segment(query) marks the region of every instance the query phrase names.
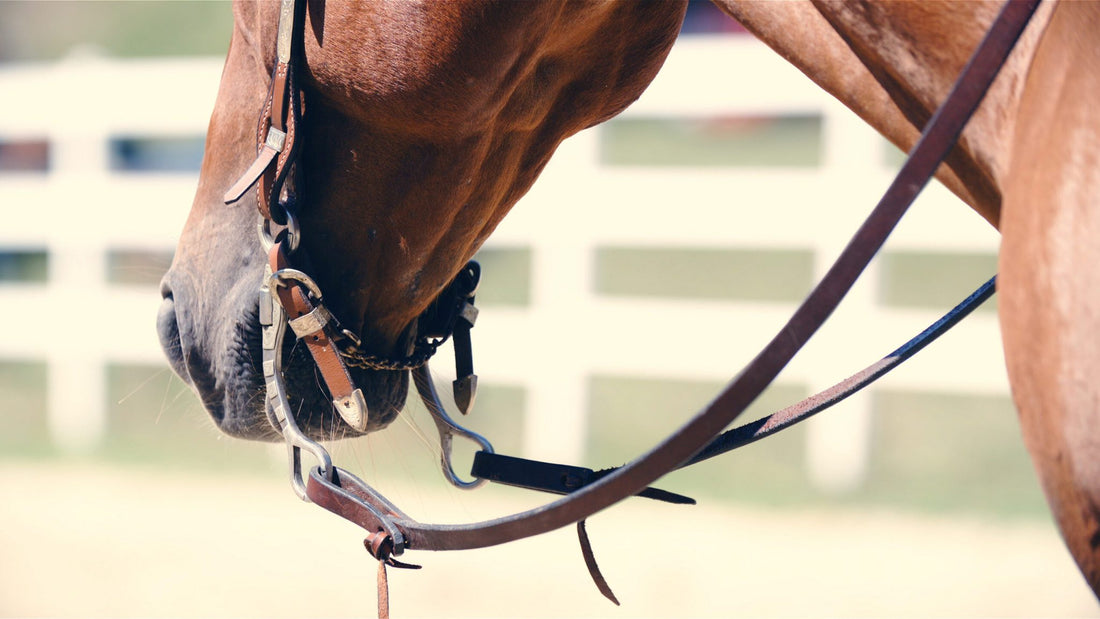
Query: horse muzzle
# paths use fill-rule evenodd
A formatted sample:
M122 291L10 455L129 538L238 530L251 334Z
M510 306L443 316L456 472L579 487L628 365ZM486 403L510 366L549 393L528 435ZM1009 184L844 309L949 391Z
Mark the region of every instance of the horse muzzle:
M171 271L161 284L162 303L158 313L157 329L161 345L174 372L191 387L219 430L234 437L267 441L281 440L281 434L271 425L265 403L261 325L257 300L258 286L236 285L223 295L196 290L193 279ZM331 396L321 386L314 363L305 347L292 337L287 337L282 349L284 361L283 373L290 407L304 434L318 440L331 440L378 430L388 425L404 405L408 390L408 373L351 368L353 378L362 391L369 417L365 430L349 426L334 409ZM218 299L220 304L202 303L198 299Z

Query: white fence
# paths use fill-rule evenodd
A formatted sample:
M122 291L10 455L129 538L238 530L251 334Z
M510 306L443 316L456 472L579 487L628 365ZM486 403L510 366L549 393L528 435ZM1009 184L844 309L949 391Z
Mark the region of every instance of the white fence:
M586 379L594 374L729 379L781 325L794 307L787 304L626 299L595 294L593 283L595 248L605 246L811 249L821 274L889 182L877 136L771 52L750 39L697 37L679 41L658 79L626 115L667 116L798 113L821 114L824 119L824 165L812 169L600 167L593 130L566 141L535 187L498 229L489 245L532 249L532 303L525 308L485 308L476 330L477 366L483 382L521 385L526 389L525 452L532 457L577 462L586 434ZM45 248L49 256L48 284L0 284L0 301L9 325L0 339L0 359L47 361L50 428L59 444L77 450L97 442L105 429L105 364L116 362L163 363L153 328L159 296L155 288L107 284L104 267L108 250L171 250L187 213L196 181L193 175L120 173L109 170L107 147L110 136L200 136L205 129L222 64L220 59L125 61L74 58L55 65L0 67L0 92L5 93L5 113L0 116L0 140L43 137L51 143L49 172L0 175L0 249ZM831 323L789 369L784 379L822 388L884 354L936 317L929 312L885 308L878 303L877 279L872 271ZM995 318L981 314L889 380L893 387L965 393L1007 393ZM930 189L892 239L889 247L928 251L996 251L997 233L939 187ZM866 454L869 403L864 395L812 426L808 447L812 469L824 482L841 487L859 479Z

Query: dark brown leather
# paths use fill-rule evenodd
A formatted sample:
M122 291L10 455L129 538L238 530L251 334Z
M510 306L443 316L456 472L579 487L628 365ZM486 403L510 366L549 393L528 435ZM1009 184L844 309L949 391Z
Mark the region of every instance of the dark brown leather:
M471 476L496 483L556 494L567 495L582 487L590 484L613 471L613 468L599 471L583 467L533 460L479 450L474 455ZM689 497L657 488L647 487L635 495L641 497L676 504L696 504L695 500Z
M385 531L393 538L393 553L399 555L406 548L420 550L456 550L490 546L539 534L577 522L637 492L688 460L746 409L828 317L888 237L893 228L954 145L963 127L984 95L1038 5L1038 0L1009 0L959 78L950 95L931 120L894 182L821 282L814 289L785 326L710 405L656 447L619 470L556 501L532 510L484 522L456 525L423 524L407 517L362 481L337 468L331 481L315 467L308 478L307 493L312 501L372 532Z
M579 520L576 525L577 533L582 552L582 556L584 560L589 573L600 592L608 599L617 606L621 605L599 568L587 533L585 520Z

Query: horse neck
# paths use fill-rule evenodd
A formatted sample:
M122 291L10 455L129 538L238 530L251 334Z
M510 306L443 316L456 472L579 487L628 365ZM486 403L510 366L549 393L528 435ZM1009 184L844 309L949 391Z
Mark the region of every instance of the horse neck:
M905 152L917 141L922 128L946 96L958 75L995 16L1002 2L858 3L829 0L786 3L760 3L738 0L715 0L730 14ZM1040 10L962 136L961 140L938 175L942 182L992 224L998 225L1017 107L1029 62L1049 16L1049 7Z

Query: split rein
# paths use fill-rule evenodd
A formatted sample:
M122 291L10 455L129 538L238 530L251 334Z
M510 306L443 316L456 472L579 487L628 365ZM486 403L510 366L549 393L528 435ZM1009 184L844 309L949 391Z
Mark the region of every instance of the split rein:
M344 329L324 307L320 288L298 266L295 249L300 239L295 217L301 94L295 83L295 66L301 59L305 0L282 0L271 88L258 125L258 157L224 198L233 204L254 187L262 220L261 237L270 255L259 297L268 416L287 441L293 488L298 495L366 529L365 546L379 562L379 612L388 612L385 566L414 567L396 560L406 550L459 550L502 544L576 523L586 563L601 592L615 601L595 563L583 524L587 517L632 495L679 503L695 503L692 499L647 486L665 474L776 433L835 404L879 378L939 337L994 293L993 278L934 325L880 361L823 392L766 418L723 432L772 381L835 309L952 148L1038 6L1039 0L1008 0L957 81L949 96L927 125L894 182L823 278L780 331L706 408L645 454L623 466L601 471L496 455L488 441L454 423L443 408L432 382L427 359L448 336L454 338L459 379L454 382L456 400L464 413L470 409L476 388L468 339L477 313L473 303L479 271L472 261L418 322L419 339L408 357L390 360L365 354L356 336ZM439 428L444 475L458 487L474 487L488 480L566 496L535 509L483 522L449 525L416 522L363 481L334 465L327 451L300 431L291 410L283 377L282 350L288 326L309 349L339 414L354 428L366 430L368 416L363 396L351 378L347 366L412 371L415 385ZM473 466L474 481L461 480L450 463L451 442L456 434L480 444ZM302 450L311 453L319 464L303 473ZM271 234L273 225L284 229Z

